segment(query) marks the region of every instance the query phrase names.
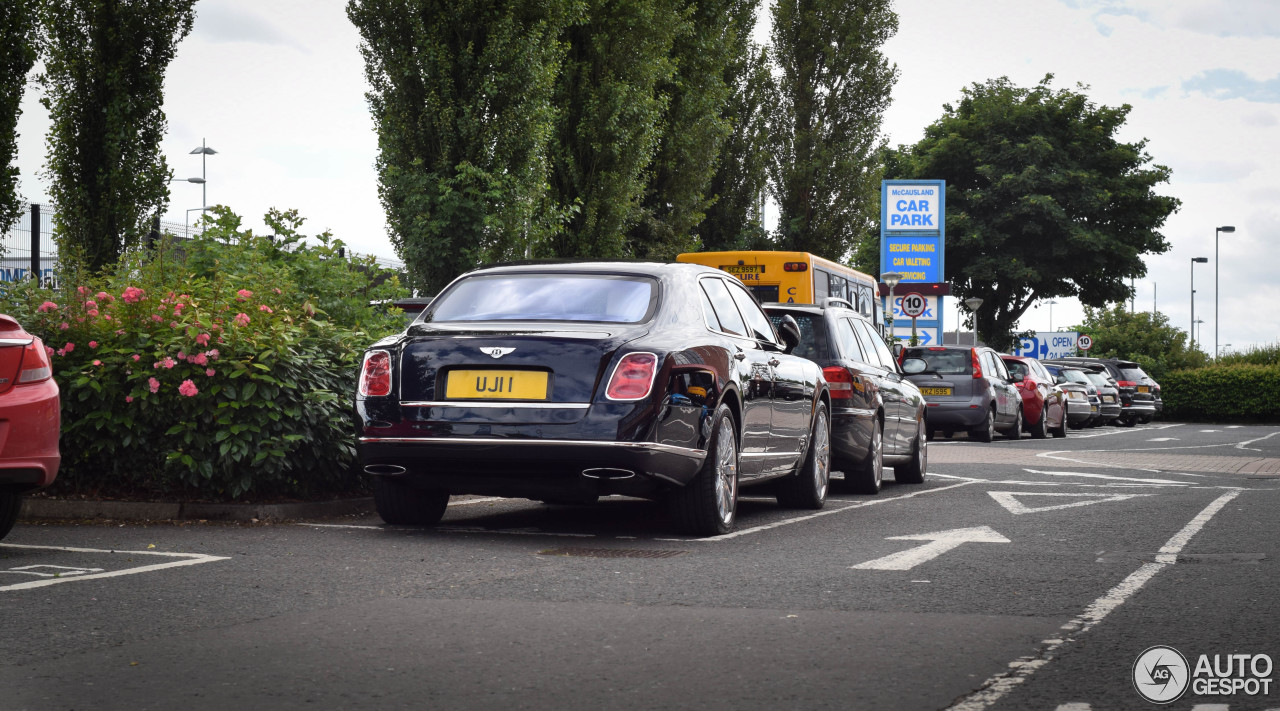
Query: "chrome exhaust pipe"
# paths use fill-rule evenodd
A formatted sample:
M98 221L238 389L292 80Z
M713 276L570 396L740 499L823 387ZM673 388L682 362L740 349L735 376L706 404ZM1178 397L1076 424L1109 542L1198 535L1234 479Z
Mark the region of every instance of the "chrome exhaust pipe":
M387 464L374 464L364 466L364 472L371 475L386 476L391 476L402 475L406 473L405 467L397 465Z
M592 468L581 471L583 477L595 479L616 480L627 479L635 476L635 472L628 470L616 468Z

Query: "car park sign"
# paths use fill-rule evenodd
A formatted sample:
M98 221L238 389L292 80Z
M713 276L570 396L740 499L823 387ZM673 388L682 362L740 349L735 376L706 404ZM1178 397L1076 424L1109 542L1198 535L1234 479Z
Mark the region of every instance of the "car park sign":
M1045 360L1074 356L1076 352L1076 345L1080 335L1074 331L1065 332L1061 331L1052 332L1037 332L1032 335L1022 337L1017 346L1010 354L1014 355Z
M940 330L936 326L924 327L916 327L916 335L919 345L926 346L941 344ZM910 344L912 334L912 330L910 326L905 326L895 325L893 332L894 341L906 345Z
M886 180L881 182L881 212L880 273L900 273L900 291L911 293L910 283L940 284L946 281L945 260L945 180ZM922 297L927 301L917 316L903 310L901 299L895 298L890 308L894 318L915 318L917 329L932 329L938 334L943 333L945 305L940 296Z

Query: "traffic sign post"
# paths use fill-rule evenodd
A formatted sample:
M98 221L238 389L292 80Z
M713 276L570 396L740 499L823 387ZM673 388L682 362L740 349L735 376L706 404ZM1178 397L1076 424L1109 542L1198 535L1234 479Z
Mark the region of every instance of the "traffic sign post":
M927 302L923 295L913 292L905 295L902 299L902 309L903 313L910 317L912 322L910 346L919 346L916 319L925 312Z
M1092 338L1087 334L1081 334L1077 340L1077 347L1081 350L1086 352L1093 346Z

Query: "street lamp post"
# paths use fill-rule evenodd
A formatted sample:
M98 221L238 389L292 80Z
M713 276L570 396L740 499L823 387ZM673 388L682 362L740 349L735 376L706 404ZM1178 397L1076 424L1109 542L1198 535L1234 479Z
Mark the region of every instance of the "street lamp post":
M1051 299L1045 302L1049 307L1049 331L1052 332L1053 331L1052 318L1052 310L1053 306L1057 303L1056 300Z
M1194 287L1194 267L1196 263L1206 263L1209 259L1201 257L1191 258L1191 292L1190 296L1191 302L1191 319L1192 323L1191 340L1191 349L1194 350L1196 340L1195 325L1197 322L1195 318L1194 301L1195 290Z
M1232 233L1236 230L1234 226L1221 226L1215 228L1215 256L1214 260L1215 268L1215 326L1214 330L1215 348L1215 360L1217 356L1219 322L1218 307L1218 266L1219 262L1218 243L1218 235L1223 232Z
M202 138L202 145L189 152L193 155L199 154L202 158L202 178L200 182L204 185L202 195L202 207L207 207L207 184L205 183L206 173L206 160L208 155L213 155L218 152L204 144L206 140Z
M973 315L973 346L977 347L977 337L976 333L977 323L977 311L984 301L981 297L972 297L964 300L964 304Z
M1198 319L1193 321L1193 329L1198 332L1195 335L1195 340L1200 340L1198 334L1199 326L1205 322L1202 320Z
M886 272L881 275L881 281L887 285L889 289L889 294L887 314L889 334L888 332L890 344L896 342L896 337L893 332L894 291L897 284L902 280L903 276L901 273L893 272Z

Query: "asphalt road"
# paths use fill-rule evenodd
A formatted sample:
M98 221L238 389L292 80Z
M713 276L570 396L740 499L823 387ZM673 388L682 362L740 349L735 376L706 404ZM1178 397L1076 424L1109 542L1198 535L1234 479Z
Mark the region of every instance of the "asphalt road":
M822 512L788 510L748 488L734 535L698 540L676 535L656 505L612 498L590 508L472 497L454 502L437 530L386 527L373 517L271 525L70 523L18 526L0 548L0 709L425 709L1046 709L1062 711L1156 708L1139 694L1169 693L1202 671L1170 709L1280 709L1280 669L1280 597L1276 590L1280 535L1280 428L1160 424L1072 432L1067 440L934 441L925 485L887 485L878 497L835 492ZM1198 692L1233 685L1244 687L1228 697Z

